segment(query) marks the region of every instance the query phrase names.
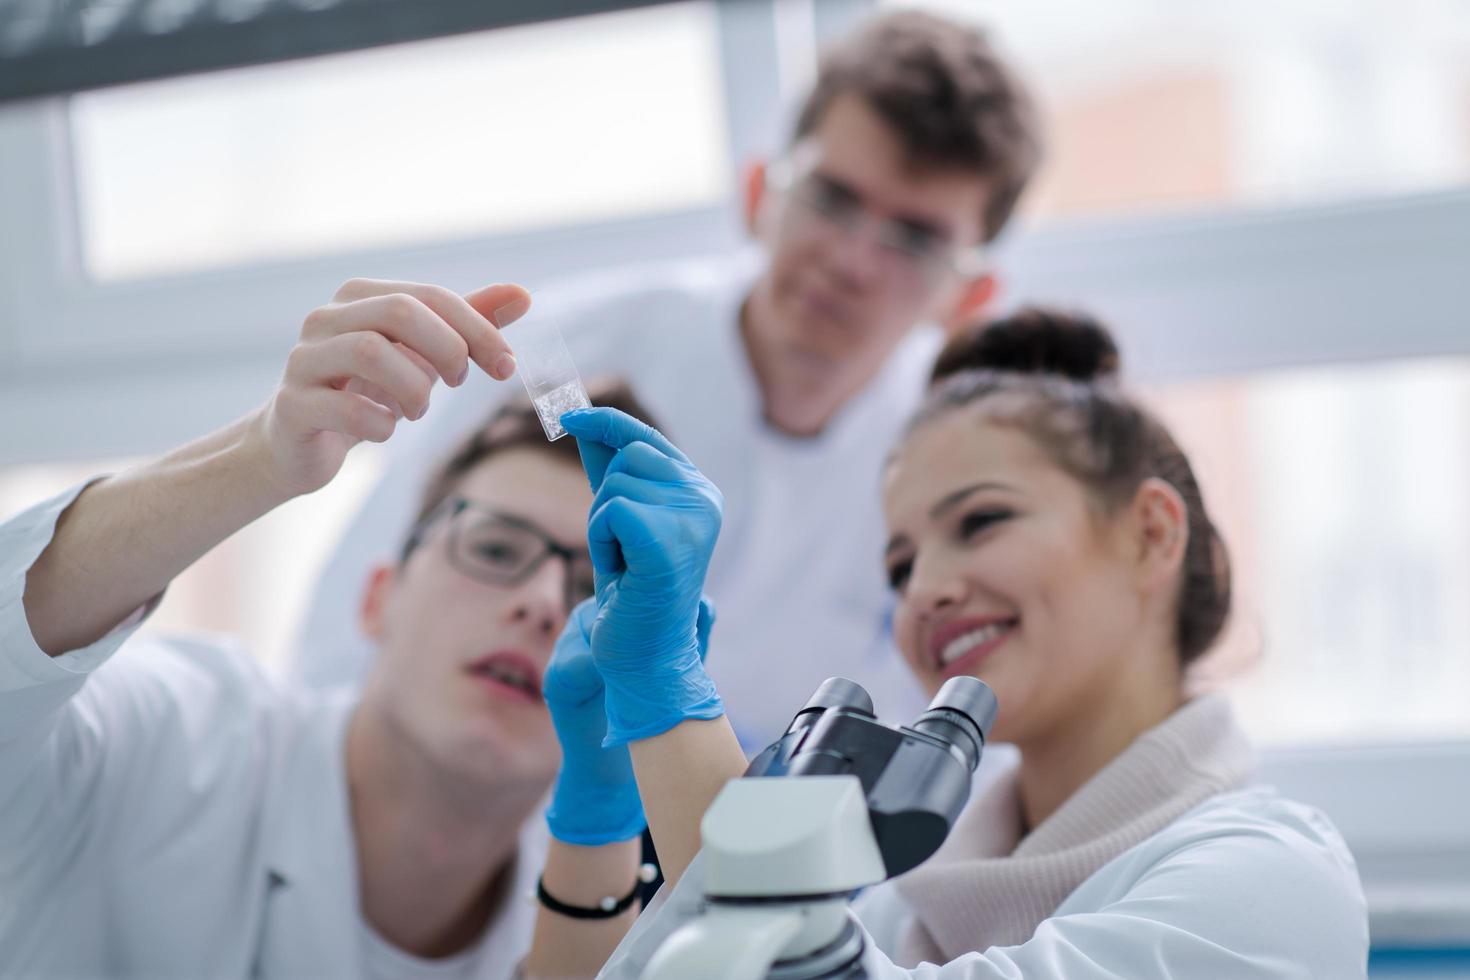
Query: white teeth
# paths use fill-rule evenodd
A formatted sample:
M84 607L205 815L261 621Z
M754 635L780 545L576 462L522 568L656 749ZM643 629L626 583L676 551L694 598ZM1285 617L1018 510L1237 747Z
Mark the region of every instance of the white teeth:
M1012 629L1014 622L996 622L978 628L962 635L949 642L942 650L940 656L941 666L950 664L975 648L996 638Z
M475 668L477 673L484 674L509 685L535 695L535 690L529 679L524 672L510 665L499 662L492 662Z

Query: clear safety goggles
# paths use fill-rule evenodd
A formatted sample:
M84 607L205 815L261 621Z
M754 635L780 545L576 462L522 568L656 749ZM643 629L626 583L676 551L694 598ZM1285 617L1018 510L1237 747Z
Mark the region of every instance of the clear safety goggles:
M867 225L873 225L872 237L884 255L889 256L900 269L915 273L929 281L948 275L971 278L984 274L988 267L986 254L980 246L967 247L958 245L937 230L918 222L875 213L855 190L801 162L798 157L788 156L772 163L767 170L767 183L826 227L848 239L862 236Z

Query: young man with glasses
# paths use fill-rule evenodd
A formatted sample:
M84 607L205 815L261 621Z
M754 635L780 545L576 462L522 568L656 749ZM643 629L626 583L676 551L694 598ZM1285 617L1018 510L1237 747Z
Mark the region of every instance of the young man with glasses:
M215 638L132 637L177 574L216 544L269 510L332 479L355 442L387 440L402 419L424 417L432 377L462 384L472 359L490 371L508 353L487 313L527 298L517 286L494 286L465 298L408 284L353 282L308 318L279 388L263 408L210 436L124 473L90 482L0 523L0 975L10 977L505 979L529 946L534 909L523 900L546 865L547 824L539 817L563 758L542 693L544 671L571 609L594 591L586 532L591 495L573 439L548 443L532 406L518 401L499 410L437 470L398 557L371 570L359 601L360 626L375 650L362 690L322 694L279 685L247 654ZM626 388L593 388L593 400L645 416ZM588 902L574 884L558 884L567 902ZM636 853L639 822L626 830Z
M881 552L878 482L880 462L921 391L946 326L973 319L995 290L983 260L984 247L1000 233L1039 160L1039 137L1030 99L978 30L936 16L903 11L878 18L828 52L781 159L749 169L743 214L758 254L587 279L564 290L560 324L582 369L627 375L726 497L725 526L707 581L722 622L710 668L743 743L752 750L782 731L793 709L828 675L845 674L870 688L884 713L909 711L923 701L891 650L886 628L887 590L872 556ZM455 421L476 418L496 392L483 386L460 392L431 428L394 449L395 464L349 529L320 586L294 666L308 680L330 684L354 678L363 659L349 628L350 599L342 590L407 518L409 502L396 471L434 452L457 434Z

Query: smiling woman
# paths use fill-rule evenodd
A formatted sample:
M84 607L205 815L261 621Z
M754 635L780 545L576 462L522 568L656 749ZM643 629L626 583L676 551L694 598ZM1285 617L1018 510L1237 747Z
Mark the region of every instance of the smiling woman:
M1108 704L1115 723L1122 704L1144 713L1138 723L1162 721L1181 702L1180 674L1216 641L1230 608L1229 562L1188 460L1163 426L1127 396L1115 382L1119 356L1109 336L1095 321L1031 308L955 342L938 360L935 391L889 466L890 578L900 597L894 632L915 673L932 692L949 676L972 673L993 684L1001 703L995 738L1024 744L1031 737L1055 738L1088 698ZM1125 746L1135 733L1125 727L1113 733Z
M940 975L969 980L1024 976L1070 978L1206 976L1364 976L1368 943L1366 910L1356 867L1339 833L1322 813L1250 782L1253 752L1223 696L1191 696L1185 670L1216 642L1230 607L1229 563L1187 459L1165 427L1117 382L1118 353L1107 331L1090 318L1032 309L955 340L928 396L887 464L883 489L889 573L897 595L894 635L911 671L931 693L959 674L976 677L992 689L1000 706L990 736L1020 749L990 768L939 851L923 865L862 894L852 909L873 940L861 959L867 976L889 979ZM696 823L708 796L689 806L706 769L738 774L743 760L727 751L734 739L706 722L686 721L632 752L656 845L663 849L672 813ZM686 939L672 930L701 912L703 888L713 887L697 857L664 904L651 906L610 965L608 976L630 976ZM658 773L639 762L656 754L667 764Z

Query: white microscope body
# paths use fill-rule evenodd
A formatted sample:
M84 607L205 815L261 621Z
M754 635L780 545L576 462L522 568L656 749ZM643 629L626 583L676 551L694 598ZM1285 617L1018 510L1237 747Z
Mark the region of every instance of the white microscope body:
M840 775L790 779L742 779L730 781L709 808L701 824L706 895L720 895L706 914L673 933L647 967L646 980L686 980L697 976L729 980L765 980L777 960L805 959L848 934L848 895L888 877L872 832L861 783L855 775ZM841 962L855 961L862 951L861 938L854 925L846 957L834 950Z
M703 900L697 915L664 939L642 974L644 980L848 980L861 977L864 934L847 908L854 892L913 868L937 850L968 798L972 775L996 711L995 697L984 683L967 677L950 679L913 727L889 728L875 721L869 696L858 685L837 677L824 683L781 738L753 761L744 778L728 782L702 819Z

